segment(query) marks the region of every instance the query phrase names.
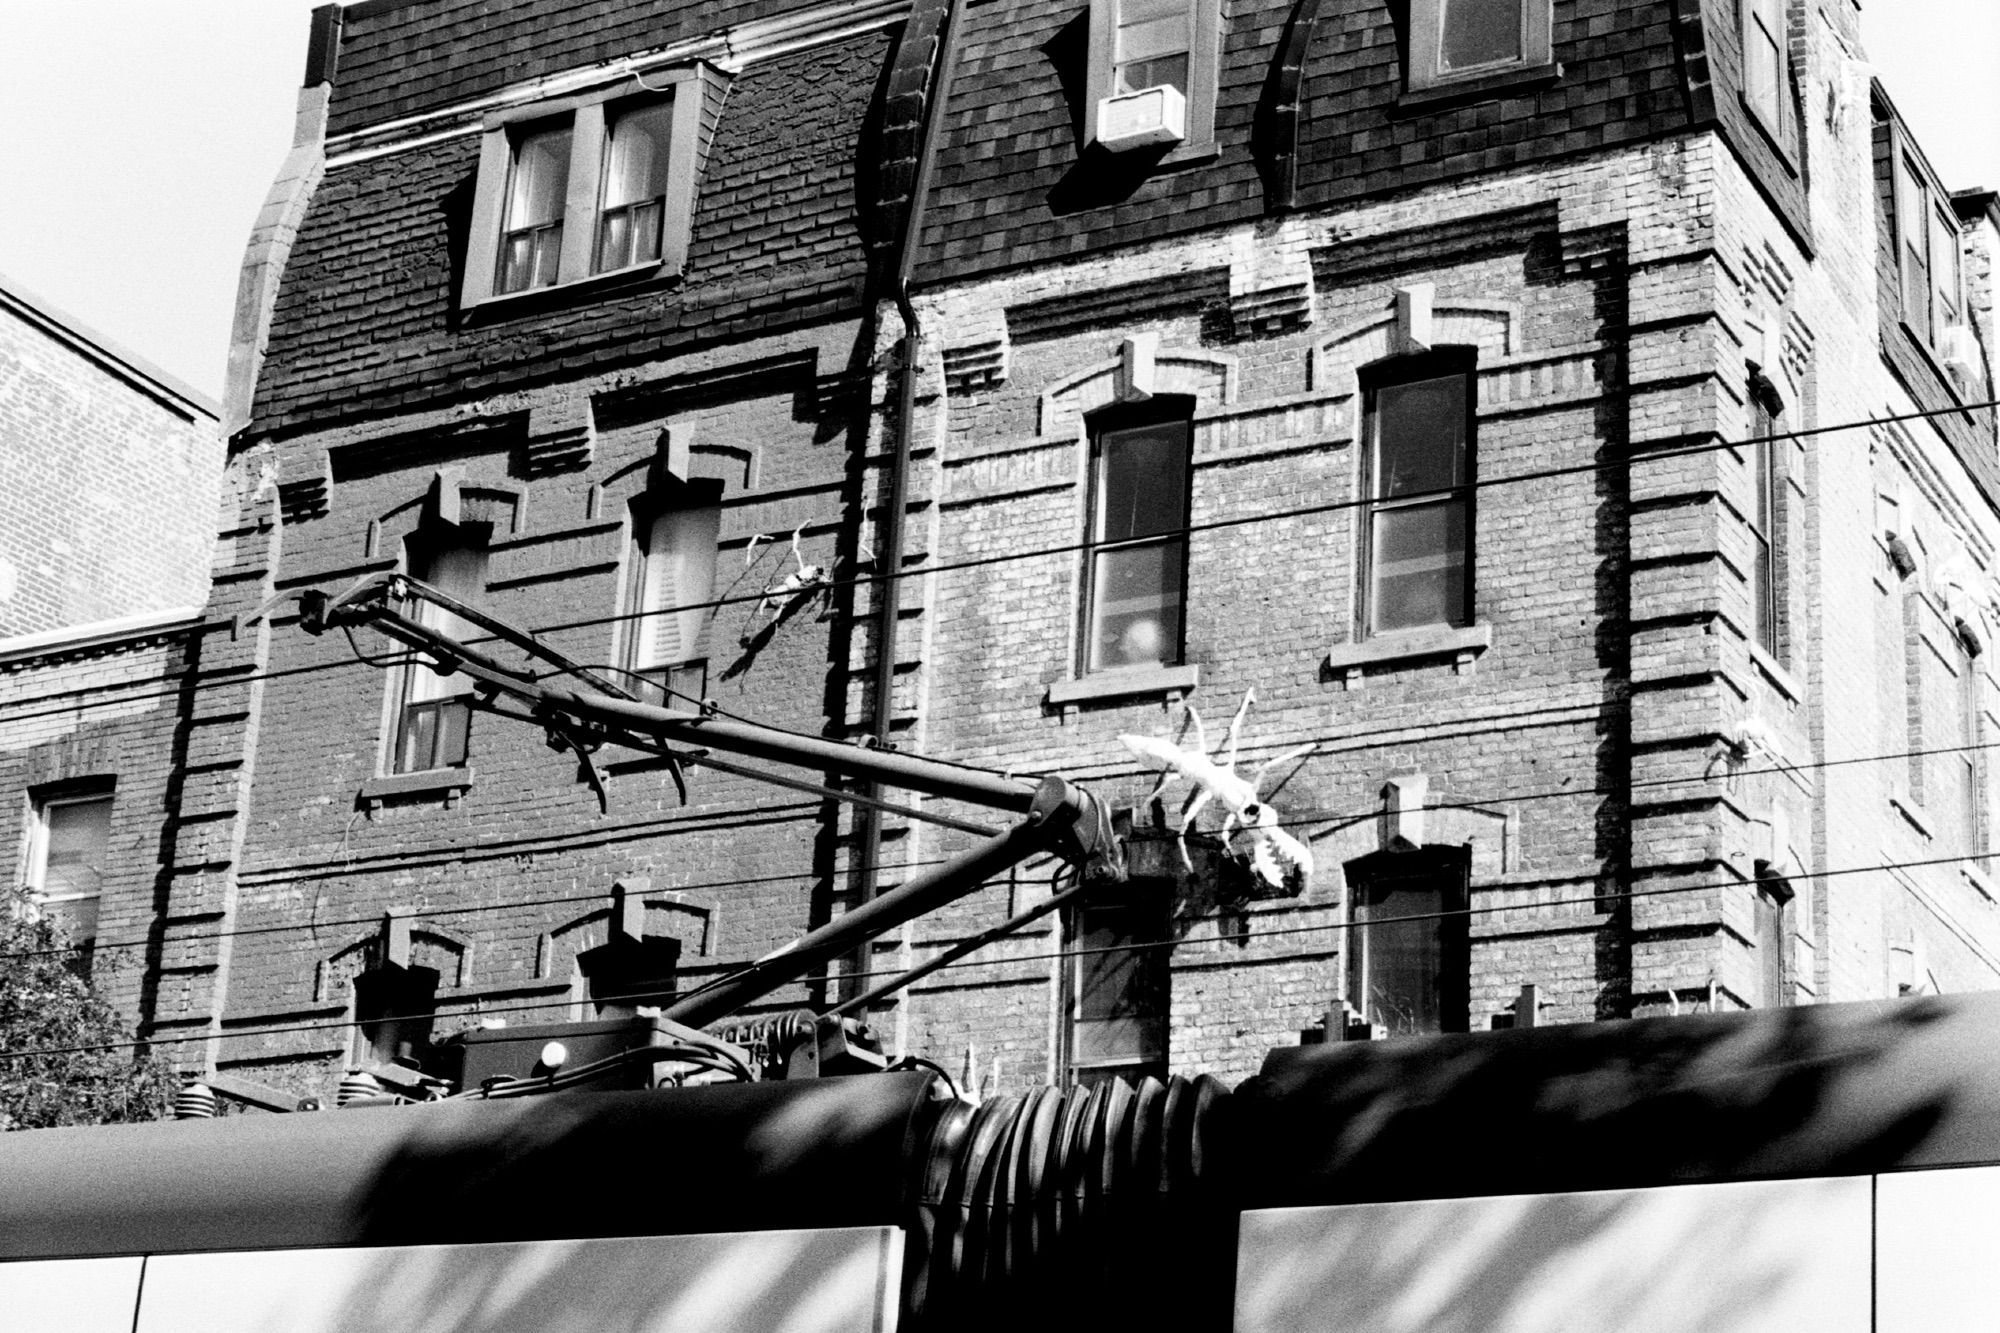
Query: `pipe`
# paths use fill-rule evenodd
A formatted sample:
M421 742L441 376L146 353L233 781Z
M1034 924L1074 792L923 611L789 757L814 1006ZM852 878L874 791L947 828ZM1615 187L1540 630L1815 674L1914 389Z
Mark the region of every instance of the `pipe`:
M876 750L719 717L678 711L589 692L543 687L541 692L552 704L583 719L623 727L691 745L836 773L843 776L1016 813L1027 813L1035 806L1036 783L910 755Z
M878 748L888 749L893 741L894 692L899 643L900 581L906 539L905 533L916 389L925 350L922 324L909 294L938 136L950 81L957 31L955 0L945 0L937 41L932 96L925 109L924 128L898 255L893 294L903 328L895 443L877 589L875 632L877 655L871 693L872 732ZM861 905L873 900L879 890L884 817L879 809L862 808L855 897ZM846 971L851 977L867 971L867 949L863 945L847 960ZM861 985L860 981L843 984L850 993ZM879 799L879 789L865 793Z
M858 1011L912 984L994 941L1021 929L1080 897L1089 886L1078 883L1005 921L942 951L933 957L826 1011L820 1017L831 1018Z
M1052 809L1044 809L995 838L981 842L928 873L915 876L893 890L853 908L796 941L681 998L666 1010L664 1017L696 1028L732 1013L898 925L943 906L981 887L988 879L1035 855L1054 850L1080 812L1070 800Z

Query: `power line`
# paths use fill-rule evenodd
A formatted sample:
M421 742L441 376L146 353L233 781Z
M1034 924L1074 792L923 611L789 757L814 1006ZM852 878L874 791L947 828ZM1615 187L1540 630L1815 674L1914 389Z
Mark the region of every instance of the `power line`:
M1876 763L2000 750L2000 740L1795 763L1784 762L1765 768L1740 768L1713 774L1636 780L1613 787L1552 788L1533 792L1426 802L1423 812L1480 808L1537 801L1623 795L1628 791L1659 787L1684 787L1705 782L1726 782L1745 777L1786 774ZM298 931L314 931L380 923L382 912L365 917L289 923L174 935L157 942L175 944ZM503 913L531 907L604 900L604 893L423 909L409 914L412 921L473 912ZM1295 811L1277 822L1277 827L1300 828L1380 817L1380 806L1359 810ZM91 951L143 948L156 943L151 937L117 941L103 941L0 953L1 960ZM724 890L761 884L820 879L821 872L801 871L787 874L671 886L660 891ZM1112 781L1152 775L1158 770L1130 768L1086 776L1092 781ZM919 870L942 864L947 858L929 858L900 863L901 870ZM676 825L677 820L648 821L631 837L642 837L656 827ZM440 861L458 865L472 859L471 850L456 850ZM312 877L350 872L351 865L313 870ZM521 855L506 843L484 860ZM409 857L391 855L380 858L398 866L408 866ZM571 849L568 841L552 846L552 853ZM1302 756L1301 765L1318 756Z
M1754 881L1733 878L1649 889L1630 889L1528 903L1502 903L1355 921L1349 920L1249 931L1218 937L1216 942L1233 944L1255 939L1349 930L1505 912L1524 912L1564 906L1585 906L1644 898L1754 886ZM296 1033L341 1032L364 1024L359 1018L332 1022L291 1024L235 1031L208 1031L192 1034L0 1053L0 1060L32 1058ZM941 965L938 970L953 970L1181 947L1187 940L1170 939L1064 949L981 961L964 959ZM565 996L547 1000L488 1006L444 1016L435 1011L378 1016L364 1021L368 1024L404 1022L451 1016L488 1016L578 1004L577 996ZM1966 854L1816 871L1802 875L1807 878L1832 878L1986 860L1988 853ZM837 974L843 980L898 976L909 969L900 967ZM589 1003L606 1004L659 998L657 992L587 998ZM1256 959L1258 965L1286 961L1283 957Z
M1720 452L1756 442L1801 439L2000 406L2000 398L1951 408L1914 411L1759 436L1746 440L1724 440L1652 450L1605 461L1572 465L1484 479L1434 492L1439 495L1458 494L1510 485L1611 471L1642 464ZM530 635L549 635L694 611L706 611L765 601L769 592L754 592L642 611L553 623L526 630ZM1177 537L1368 507L1377 502L1372 498L1358 498L1191 523L1155 536ZM1074 542L1020 551L920 565L902 570L893 577L908 578L1076 553L1092 548L1089 542ZM252 672L217 681L197 678L196 689L233 687L295 675L350 668L356 664L346 660L257 673ZM864 587L889 580L890 574L863 574L823 582L815 591ZM108 692L135 687L106 685L32 696L19 702L28 704L93 692ZM14 721L75 713L74 707L12 716ZM169 692L94 706L113 706L171 698L177 691ZM496 635L474 635L462 640L469 646L499 641ZM193 673L183 672L164 680L180 680Z

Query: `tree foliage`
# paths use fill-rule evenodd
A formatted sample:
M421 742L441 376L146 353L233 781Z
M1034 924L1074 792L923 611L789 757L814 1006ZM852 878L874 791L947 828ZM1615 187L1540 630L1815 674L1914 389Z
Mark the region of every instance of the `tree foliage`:
M157 1055L134 1049L132 1032L117 1012L98 995L75 963L77 955L51 923L0 912L0 1129L21 1129L159 1119L174 1088L171 1073ZM66 1053L20 1057L13 1053L64 1047Z

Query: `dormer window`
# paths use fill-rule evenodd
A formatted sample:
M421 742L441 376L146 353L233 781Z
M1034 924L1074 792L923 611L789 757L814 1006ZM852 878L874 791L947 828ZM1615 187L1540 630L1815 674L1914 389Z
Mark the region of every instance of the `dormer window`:
M1118 5L1113 81L1116 94L1128 94L1159 86L1172 86L1186 96L1193 37L1193 15L1188 0L1121 0Z
M1174 161L1212 154L1219 43L1220 0L1092 0L1090 11L1090 62L1086 87L1085 142L1105 150L1151 149L1155 154L1174 154Z
M597 271L604 272L658 260L669 173L673 105L669 102L638 103L619 110L609 123L597 246Z
M1552 0L1410 0L1406 87L1413 91L1474 82L1500 76L1508 78L1541 73L1552 65Z
M624 80L592 91L495 113L488 118L478 174L461 306L468 309L502 298L608 278L636 279L677 274L685 262L702 147L703 107L720 101L722 77L707 66L698 65Z
M521 134L514 142L507 194L506 214L495 282L495 293L503 294L552 285L559 281L564 215L573 134L570 124L537 127Z

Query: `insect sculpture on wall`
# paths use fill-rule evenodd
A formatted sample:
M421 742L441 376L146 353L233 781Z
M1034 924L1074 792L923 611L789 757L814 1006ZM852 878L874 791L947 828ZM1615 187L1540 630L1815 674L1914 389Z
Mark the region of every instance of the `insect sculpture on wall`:
M1259 799L1258 790L1267 773L1283 763L1306 756L1317 747L1310 744L1289 750L1260 765L1248 779L1237 772L1240 727L1255 697L1254 688L1246 691L1228 729L1224 756L1219 762L1208 754L1203 723L1192 703L1185 707L1194 732L1194 744L1190 749L1162 739L1126 734L1118 738L1133 753L1160 766L1163 772L1151 795L1156 796L1177 780L1187 780L1194 789L1184 808L1177 838L1184 866L1192 873L1193 867L1185 839L1203 808L1213 799L1227 810L1219 835L1225 849L1246 861L1255 876L1274 891L1298 892L1313 871L1311 850L1283 829L1276 810Z
M790 535L790 553L793 566L792 572L766 585L740 638L741 646L749 646L760 628L768 630L818 599L822 610L830 603L833 583L833 566L808 563L803 557L800 547L801 538L807 524L801 524ZM759 541L774 540L757 533L752 537L745 554L745 569L754 562ZM766 617L763 627L756 624L760 613Z

